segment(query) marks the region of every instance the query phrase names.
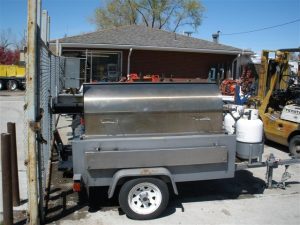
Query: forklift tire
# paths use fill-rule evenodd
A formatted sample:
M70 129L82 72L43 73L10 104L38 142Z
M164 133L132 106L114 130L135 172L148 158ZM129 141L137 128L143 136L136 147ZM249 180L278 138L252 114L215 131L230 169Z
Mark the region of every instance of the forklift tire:
M289 150L291 154L297 158L300 158L300 135L294 135L296 136L292 137L289 143Z
M18 87L18 82L15 80L9 80L7 83L7 89L11 91L15 91Z
M119 193L119 203L122 209L127 216L132 219L141 220L145 220L157 218L165 209L168 203L169 199L169 193L168 188L165 182L159 179L155 178L138 178L127 181L122 187Z

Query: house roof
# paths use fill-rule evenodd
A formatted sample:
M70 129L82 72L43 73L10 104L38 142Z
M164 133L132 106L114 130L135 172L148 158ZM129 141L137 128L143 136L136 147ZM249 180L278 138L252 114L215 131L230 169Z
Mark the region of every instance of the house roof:
M230 46L219 44L213 42L200 39L158 29L135 25L130 25L93 32L80 35L63 38L58 40L62 47L92 47L128 49L133 48L133 49L156 50L173 51L194 52L198 52L226 54L237 54L241 53L246 54L252 54L251 50L245 51L241 49ZM54 44L55 40L51 42Z

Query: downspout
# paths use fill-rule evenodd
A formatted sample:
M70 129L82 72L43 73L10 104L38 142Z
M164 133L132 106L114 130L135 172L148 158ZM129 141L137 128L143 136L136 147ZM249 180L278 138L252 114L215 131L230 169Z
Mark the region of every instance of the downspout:
M130 59L133 48L130 48L128 56L127 65L127 79L129 79L130 71Z

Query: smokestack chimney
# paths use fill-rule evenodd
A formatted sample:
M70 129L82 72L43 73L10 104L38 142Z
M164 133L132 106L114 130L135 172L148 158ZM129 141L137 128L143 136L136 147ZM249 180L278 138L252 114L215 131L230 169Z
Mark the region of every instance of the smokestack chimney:
M219 42L219 35L220 31L216 31L218 32L213 34L212 35L213 42L218 44Z

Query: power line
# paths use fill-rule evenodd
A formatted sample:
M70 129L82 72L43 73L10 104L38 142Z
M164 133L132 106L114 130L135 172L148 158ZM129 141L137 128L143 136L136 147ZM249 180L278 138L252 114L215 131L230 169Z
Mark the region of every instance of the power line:
M253 30L240 32L231 33L223 34L225 33L220 33L220 35L235 35L244 34L256 32L265 30L274 28L284 26L290 24L295 23L300 21L300 19L298 19L284 23L272 26L262 28Z

